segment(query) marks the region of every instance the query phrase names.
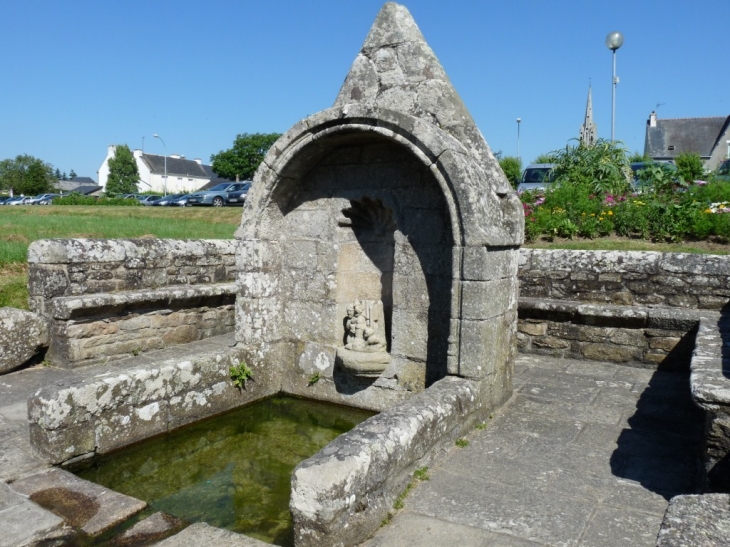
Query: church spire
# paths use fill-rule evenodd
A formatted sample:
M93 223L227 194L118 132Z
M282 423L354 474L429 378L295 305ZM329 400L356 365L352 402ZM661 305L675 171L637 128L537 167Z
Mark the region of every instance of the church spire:
M593 121L592 104L592 94L591 85L589 84L588 94L586 108L585 119L580 131L580 143L588 147L594 145L597 139L597 129L596 125Z

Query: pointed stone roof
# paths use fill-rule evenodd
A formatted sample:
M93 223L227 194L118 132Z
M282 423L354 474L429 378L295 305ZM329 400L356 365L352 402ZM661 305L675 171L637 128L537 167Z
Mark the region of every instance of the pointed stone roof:
M481 160L482 165L498 164L459 95L453 86L436 56L427 43L409 12L404 6L390 2L383 6L349 72L335 102L334 107L346 109L347 105L354 104L385 109L402 113L425 120L453 135ZM504 180L497 192L510 190L509 184L504 177L497 177Z

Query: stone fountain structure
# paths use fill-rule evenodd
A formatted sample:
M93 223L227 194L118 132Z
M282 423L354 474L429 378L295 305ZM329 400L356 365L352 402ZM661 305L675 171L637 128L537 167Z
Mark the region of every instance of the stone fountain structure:
M510 396L516 327L518 248L524 238L522 206L441 65L405 8L390 2L382 8L332 107L300 121L275 143L256 174L237 236L242 242L238 265L236 340L249 351L250 361L281 368L289 391L304 393L301 375L326 379L315 386L319 397L381 410L449 375L488 382L490 403L495 406Z

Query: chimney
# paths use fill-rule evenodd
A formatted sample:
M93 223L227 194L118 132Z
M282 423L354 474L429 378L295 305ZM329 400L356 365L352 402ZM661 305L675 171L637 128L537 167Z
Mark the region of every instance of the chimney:
M113 145L108 145L108 157L115 157L116 145L111 144Z
M656 127L657 121L657 116L655 111L652 111L649 118L648 123L649 127Z
M192 161L195 161L197 164L202 165L202 160L200 158L196 158Z
M143 153L144 152L140 149L137 149L133 150L133 157L136 158L140 158Z
M180 159L180 155L178 154L171 154L170 157L176 159Z

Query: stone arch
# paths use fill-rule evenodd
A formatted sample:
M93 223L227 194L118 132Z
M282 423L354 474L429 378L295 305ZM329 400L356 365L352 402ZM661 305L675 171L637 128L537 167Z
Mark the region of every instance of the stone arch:
M237 339L253 349L262 359L282 362L284 378L319 370L332 379L339 397L365 397L361 394L383 386L397 392L396 401L404 391L417 391L448 374L483 376L495 367L483 362L496 346L501 358L513 343L509 335L507 344L497 341L494 327L484 327L488 307L499 310L497 323L510 324L516 302L465 304L463 295L480 291L479 301L494 283L479 278L473 284L465 272L477 253L506 248L513 251L515 239L521 239L521 218L514 219L519 203L513 193L502 191L487 168L457 139L435 125L414 117L385 109L352 105L327 110L299 122L272 147L256 174L237 235L242 240L237 311ZM336 342L342 341L346 299L354 295L340 289L345 277L337 265L350 259L363 270L353 285L364 293L382 292L392 360L383 374L375 382L350 379L335 367ZM360 240L359 252L335 256L327 246L349 246L333 225L345 226L342 211L362 199L378 200L396 218L394 272L389 272L373 259L374 271L364 257L379 254ZM420 187L410 179L405 205L379 182L368 188L361 180L353 186L317 172L332 162L339 151L356 149L366 156L369 147L381 145L386 156L399 151L409 173L417 168ZM426 205L423 210L436 212L430 218L446 222L445 236L434 251L407 217L418 213L420 198L436 205ZM372 164L360 157L336 168L359 180L358 167L372 172ZM394 278L391 310L385 281L390 274ZM398 268L411 267L416 274L407 279ZM461 350L470 339L472 348L466 360ZM378 275L382 283L374 289L366 287ZM516 296L516 284L505 291ZM428 229L439 222L421 222ZM302 229L306 236L291 236ZM519 227L517 236L510 228Z

